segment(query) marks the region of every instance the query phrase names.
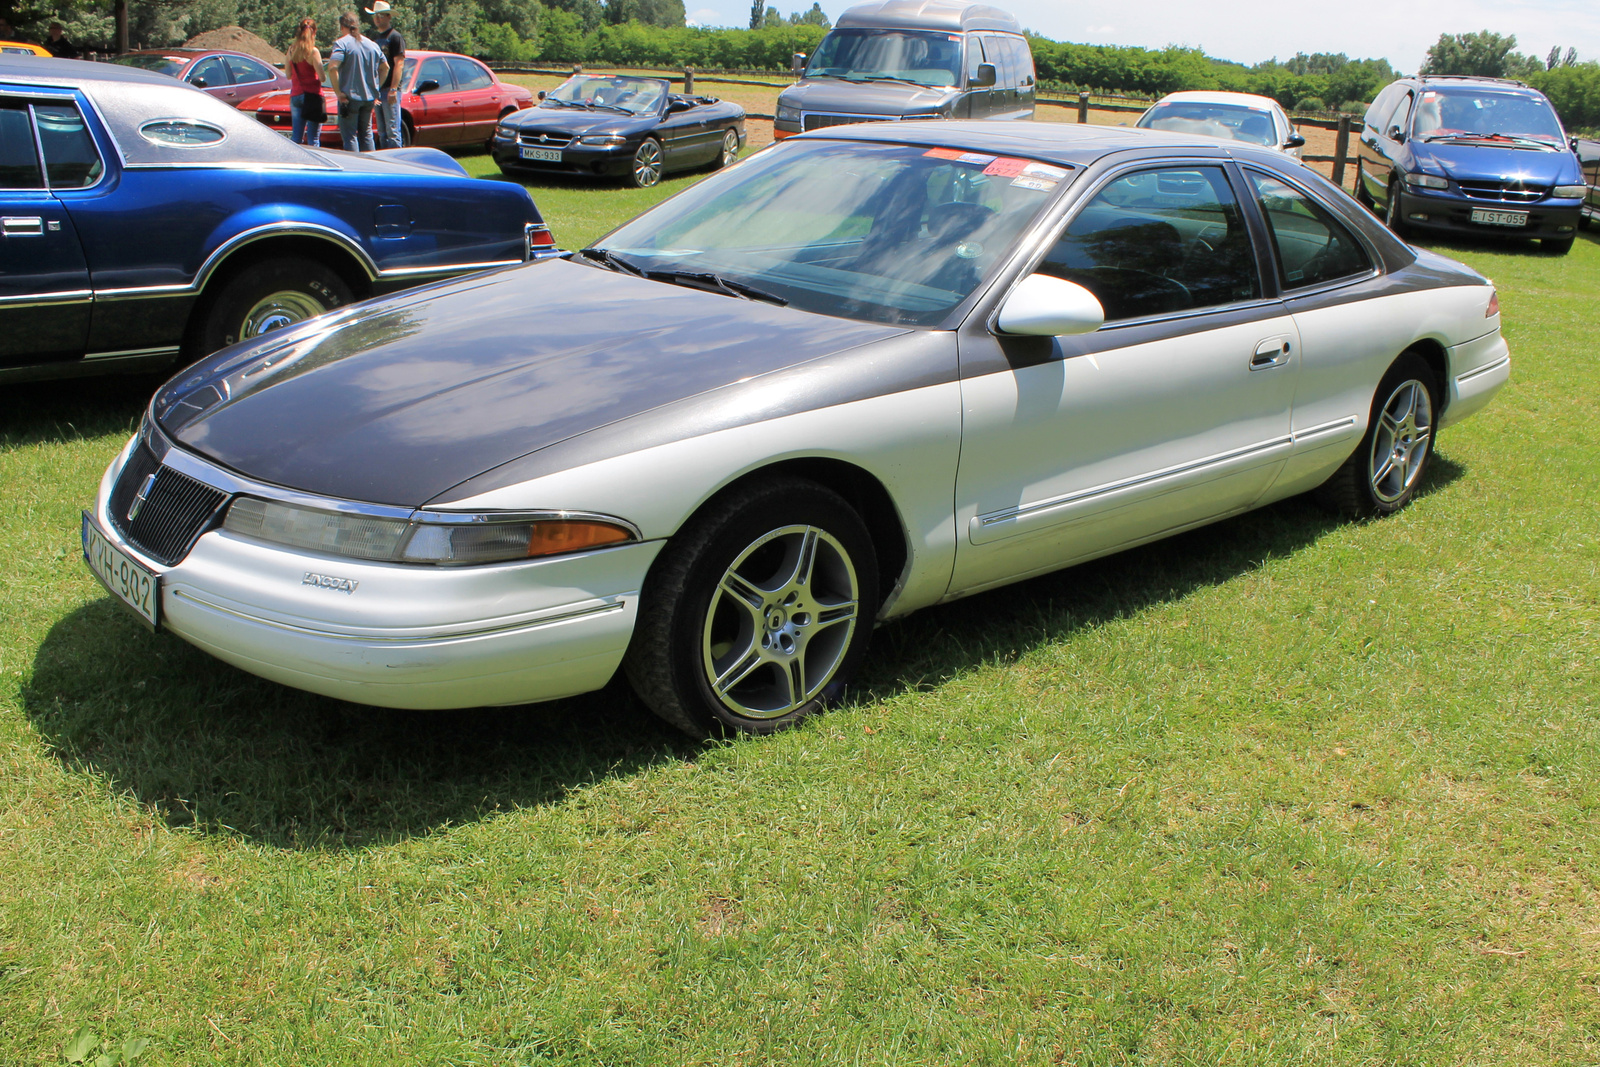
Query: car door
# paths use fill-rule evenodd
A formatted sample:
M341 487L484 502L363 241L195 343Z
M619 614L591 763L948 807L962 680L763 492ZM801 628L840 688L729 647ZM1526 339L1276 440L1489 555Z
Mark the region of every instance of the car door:
M459 94L446 57L435 56L424 59L417 68L413 94L408 98L413 120L413 143L420 145L444 145L461 143L462 110Z
M1109 175L1054 234L1033 271L1076 282L1097 295L1106 311L1106 324L1093 334L1056 338L1007 338L975 314L960 332L964 435L956 488L957 558L949 595L960 595L1044 571L1249 508L1272 484L1290 449L1290 423L1300 344L1294 322L1257 266L1258 243L1240 206L1245 194L1234 167L1214 160L1132 167Z
M1365 113L1357 147L1359 188L1370 197L1383 197L1388 175L1387 161L1379 151L1378 138L1383 123L1393 111L1396 102L1406 90L1404 85L1396 83L1382 90Z
M1369 190L1377 202L1386 205L1392 176L1397 172L1405 172L1402 158L1411 111L1416 95L1408 89L1399 95L1394 106L1380 124L1373 144L1375 160L1367 179Z
M966 84L959 112L952 117L959 118L985 119L990 117L993 109L991 95L994 87L979 87L972 85L981 65L985 63L995 64L997 81L999 74L998 58L991 59L985 49L983 36L976 34L968 34L966 44Z
M499 112L493 76L485 67L466 57L449 57L448 63L454 76L462 111L462 127L461 142L469 144L488 141L492 136Z
M233 85L232 76L228 70L222 56L215 55L203 57L193 64L184 76L183 80L203 90L214 97L232 105L237 105L240 99L239 90Z
M1016 38L1008 38L1012 63L1017 73L1018 85L1016 92L1015 109L1019 118L1028 118L1034 116L1036 109L1036 83L1034 62L1026 39Z
M989 92L989 114L985 117L999 119L1010 118L1016 110L1016 103L1018 79L1006 38L998 35L984 35L984 52L996 69L996 84Z
M0 94L0 368L64 360L82 356L87 340L92 306L89 272L83 249L66 207L51 189L36 136L35 109L52 125L64 112L76 117L76 109L70 102L40 98L30 99ZM64 183L69 175L59 165L54 176Z
M666 168L674 170L692 166L701 161L697 156L705 127L696 114L703 109L697 108L687 99L677 95L667 95L664 105L665 113L654 134L662 143Z

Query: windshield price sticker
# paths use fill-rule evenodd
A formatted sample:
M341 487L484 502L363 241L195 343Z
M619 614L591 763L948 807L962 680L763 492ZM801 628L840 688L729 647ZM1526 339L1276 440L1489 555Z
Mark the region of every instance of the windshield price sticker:
M1048 191L1055 188L1058 182L1050 179L1024 176L1018 176L1009 183L1014 187L1040 191Z
M949 160L974 165L985 166L991 163L997 158L993 155L946 148L933 148L924 153L924 157Z

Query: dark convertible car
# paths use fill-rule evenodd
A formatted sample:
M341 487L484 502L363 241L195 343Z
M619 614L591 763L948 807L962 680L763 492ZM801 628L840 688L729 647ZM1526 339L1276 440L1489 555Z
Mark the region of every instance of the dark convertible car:
M540 106L505 117L495 130L491 153L503 172L512 173L530 169L582 175L627 176L636 188L655 186L665 172L707 165L724 166L733 162L746 141L744 109L739 105L709 97L674 94L665 79L601 75L575 75L543 97Z
M523 263L554 244L525 188L469 178L457 162L436 149L416 148L358 155L298 147L249 116L165 75L106 64L0 56L0 381L146 369L195 357L365 297L474 270Z

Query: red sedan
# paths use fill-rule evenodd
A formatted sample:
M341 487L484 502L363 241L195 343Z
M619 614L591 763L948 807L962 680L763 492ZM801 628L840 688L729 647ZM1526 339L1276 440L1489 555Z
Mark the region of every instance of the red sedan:
M165 74L191 84L226 103L237 107L245 100L269 92L289 89L290 81L281 71L261 60L243 53L225 50L175 49L131 51L115 57L111 62Z
M403 143L441 147L490 143L498 120L505 115L532 105L534 97L530 89L502 82L484 64L463 55L424 51L407 51L401 81L402 133ZM287 134L292 128L288 91L266 93L241 104L241 110L254 111L261 122ZM337 121L337 102L333 90L325 86L323 94L328 118L321 131L321 145L328 147L342 147Z

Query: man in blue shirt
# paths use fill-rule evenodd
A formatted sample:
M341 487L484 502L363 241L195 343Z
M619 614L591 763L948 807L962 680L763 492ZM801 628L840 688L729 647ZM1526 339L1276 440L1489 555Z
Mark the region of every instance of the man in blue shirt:
M348 151L374 151L372 124L373 110L389 72L389 65L378 47L363 36L354 12L339 15L339 22L343 35L334 43L327 66L328 81L335 87L338 103L338 120L344 149Z
M379 125L379 143L382 148L402 147L402 121L399 103L400 83L404 67L405 43L399 31L393 27L391 5L384 0L376 0L372 8L364 9L373 19L373 29L367 36L384 54L390 69L388 77L384 80L377 109Z

